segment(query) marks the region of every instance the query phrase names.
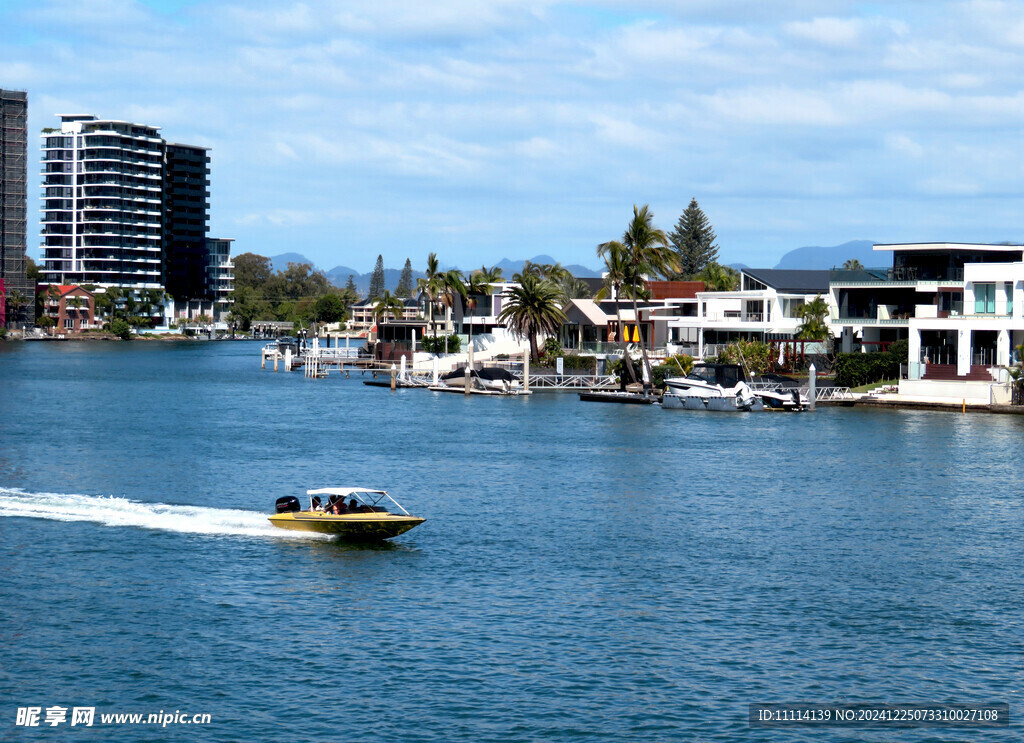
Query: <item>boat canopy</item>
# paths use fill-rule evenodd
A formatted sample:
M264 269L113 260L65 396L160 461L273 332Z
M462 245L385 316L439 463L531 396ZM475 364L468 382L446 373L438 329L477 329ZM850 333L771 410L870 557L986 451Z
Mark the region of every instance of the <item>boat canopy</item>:
M311 499L311 509L315 504L312 499L316 496L323 495L331 496L330 502L348 497L352 497L365 504L375 506L386 498L404 514L409 515L408 511L384 490L353 487L329 487L325 488L306 490L307 494ZM376 498L362 498L363 494L377 496Z
M355 494L362 493L387 494L386 491L376 489L356 488L336 488L330 487L317 489L307 490L307 495L311 496L316 495L334 495L343 497L347 497Z

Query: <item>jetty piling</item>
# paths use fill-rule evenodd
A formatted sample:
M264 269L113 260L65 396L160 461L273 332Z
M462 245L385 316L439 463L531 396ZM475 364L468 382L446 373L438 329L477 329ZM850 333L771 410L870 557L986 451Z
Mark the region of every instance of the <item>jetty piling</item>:
M814 410L816 405L816 366L812 363L809 367L809 377L808 400L810 410Z

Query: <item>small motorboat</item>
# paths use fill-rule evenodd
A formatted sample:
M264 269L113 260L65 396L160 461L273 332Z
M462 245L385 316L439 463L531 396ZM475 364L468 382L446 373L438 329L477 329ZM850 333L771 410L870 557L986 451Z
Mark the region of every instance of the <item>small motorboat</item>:
M470 370L470 387L497 392L507 393L520 390L522 386L520 381L509 370L498 367L484 367L478 370L474 369ZM460 367L441 376L441 382L447 386L460 388L465 386L466 367Z
M336 535L348 540L383 540L395 537L424 522L424 518L411 515L385 491L361 488L322 488L306 491L311 500L309 510L302 510L298 498L294 496L286 496L276 499L276 514L269 517L271 524L286 529Z

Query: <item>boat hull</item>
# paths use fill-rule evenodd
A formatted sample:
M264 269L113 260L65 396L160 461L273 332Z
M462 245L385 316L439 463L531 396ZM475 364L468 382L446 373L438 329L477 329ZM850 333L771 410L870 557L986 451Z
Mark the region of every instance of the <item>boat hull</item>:
M759 411L764 409L759 399L743 401L733 396L717 396L679 395L667 393L662 398L661 404L663 409L708 410L722 412L738 412Z
M339 536L345 539L374 541L393 538L421 524L426 519L419 517L394 514L374 513L337 515L304 511L277 514L269 517L270 522L279 528Z

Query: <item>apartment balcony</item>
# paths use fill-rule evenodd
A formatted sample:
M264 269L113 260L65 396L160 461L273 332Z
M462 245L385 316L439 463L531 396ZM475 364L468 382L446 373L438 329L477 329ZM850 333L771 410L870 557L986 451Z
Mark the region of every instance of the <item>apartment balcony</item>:
M962 268L942 269L919 269L915 267L894 267L894 268L849 270L833 269L830 273L830 285L837 287L864 287L868 288L889 287L916 287L924 285L957 285L963 283L964 276Z

